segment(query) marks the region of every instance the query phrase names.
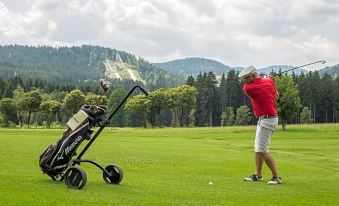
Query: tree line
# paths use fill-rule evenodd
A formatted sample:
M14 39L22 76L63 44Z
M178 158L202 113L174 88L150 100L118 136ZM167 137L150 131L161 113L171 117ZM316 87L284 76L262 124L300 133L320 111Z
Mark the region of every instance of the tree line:
M292 73L292 75L278 75L273 77L280 95L278 101L278 109L280 120L284 128L287 123L299 124L300 123L335 123L339 118L339 77L334 79L326 73L320 77L319 72L314 72L302 73L299 75ZM216 77L212 72L208 73L200 74L194 79L192 76L188 77L186 84L197 87L198 93L195 110L196 126L212 126L240 124L255 124L256 122L249 99L242 90L243 86L243 81L238 76L238 72L231 70L227 75L223 74L219 82L216 81ZM246 118L239 118L245 114ZM247 121L242 122L242 119ZM262 77L264 74L260 74Z
M256 122L248 97L242 91L243 84L236 71L230 70L227 75L223 74L218 82L214 72L200 74L196 77L189 76L183 86L156 89L150 92L149 96L136 95L129 99L124 108L118 112L111 122L111 126L126 127L160 127L164 126L183 127L225 126L255 124ZM55 125L63 126L74 112L75 114L83 104L93 104L100 94L100 89L96 83L90 86L85 84L77 88L75 85L63 86L50 84L50 88L38 79L32 80L23 80L18 76L5 80L0 78L0 101L1 123L6 126L15 125L42 125L48 127ZM275 80L280 96L278 102L280 121L284 127L289 123L317 123L336 122L339 116L339 78L334 79L327 74L320 76L318 72L310 72L306 74L277 76ZM130 89L136 84L132 81L122 86L113 82L111 93L104 96L100 103L108 106L110 113L127 94Z
M207 126L222 126L241 125L256 124L256 120L249 99L242 90L243 86L243 81L238 77L238 73L234 70L230 70L227 75L223 74L218 82L214 72L199 74L196 78L189 76L186 81L186 85L196 88L195 106L183 113L184 124L179 124L179 126L190 126L202 127ZM314 123L335 123L339 118L339 77L334 79L326 73L321 77L317 71L304 74L296 75L278 75L274 77L279 96L277 103L280 122L284 130L287 124ZM172 107L169 111L167 102L173 101L173 97L170 94L169 97L162 97L169 100L159 103L157 111L162 111L163 115L161 125L170 126L178 126L169 120L176 120L176 114ZM145 97L139 95L135 101L135 105L139 105L139 109L144 108L140 119L147 117L147 111L154 109ZM159 90L161 94L165 95L165 92Z

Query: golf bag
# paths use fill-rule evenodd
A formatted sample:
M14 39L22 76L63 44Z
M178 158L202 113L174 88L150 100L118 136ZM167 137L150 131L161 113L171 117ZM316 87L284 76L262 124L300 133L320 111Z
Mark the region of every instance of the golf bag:
M86 159L82 159L82 157L103 130L110 122L112 118L123 105L137 87L147 96L148 94L141 86L135 86L120 103L108 118L104 118L107 108L104 106L86 105L82 107L78 113L72 116L72 118L66 123L69 127L63 135L61 139L55 143L50 145L40 156L39 160L39 164L42 171L56 181L60 181L65 180L65 184L70 188L76 189L80 189L84 187L87 181L87 176L83 168L75 165L79 165L82 163L89 163L99 168L103 173L103 179L108 184L119 184L122 180L123 176L123 172L116 164L110 164L105 167L103 167L96 162ZM79 147L84 141L88 141L78 156L76 153ZM106 81L102 80L100 83L105 92L109 86ZM100 128L91 136L93 132L92 128L97 124ZM74 159L73 157L77 155Z
M61 139L55 143L50 145L40 156L40 166L42 171L48 175L53 179L64 172L70 166L70 162L75 155L78 148L84 140L90 140L90 137L93 132L91 128L102 121L102 118L107 108L104 106L96 106L84 105L78 113L82 113L85 117L73 131L70 127L65 131Z

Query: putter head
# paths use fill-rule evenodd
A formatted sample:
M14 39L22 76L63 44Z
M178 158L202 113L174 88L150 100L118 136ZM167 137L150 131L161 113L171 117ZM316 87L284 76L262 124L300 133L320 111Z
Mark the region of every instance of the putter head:
M106 92L109 88L110 85L109 82L103 79L101 79L100 82L102 89Z

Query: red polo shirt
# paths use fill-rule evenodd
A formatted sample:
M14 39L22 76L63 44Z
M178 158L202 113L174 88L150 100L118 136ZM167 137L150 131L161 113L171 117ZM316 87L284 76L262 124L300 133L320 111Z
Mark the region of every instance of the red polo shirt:
M248 84L245 84L243 88L244 92L249 96L254 111L254 115L257 117L264 115L274 116L277 115L277 107L276 102L277 92L274 81L268 78L264 78L258 77L252 82Z

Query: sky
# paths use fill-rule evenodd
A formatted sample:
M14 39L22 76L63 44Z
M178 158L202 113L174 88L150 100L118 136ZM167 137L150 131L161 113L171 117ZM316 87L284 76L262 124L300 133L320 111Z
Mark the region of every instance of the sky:
M146 59L151 62L163 62L186 57L202 57L214 59L232 67L254 65L259 68L274 65L301 65L320 60L327 60L328 67L339 63L339 0L305 0L301 1L289 0L155 0L0 0L0 44L68 46L87 44L108 47L126 51Z

